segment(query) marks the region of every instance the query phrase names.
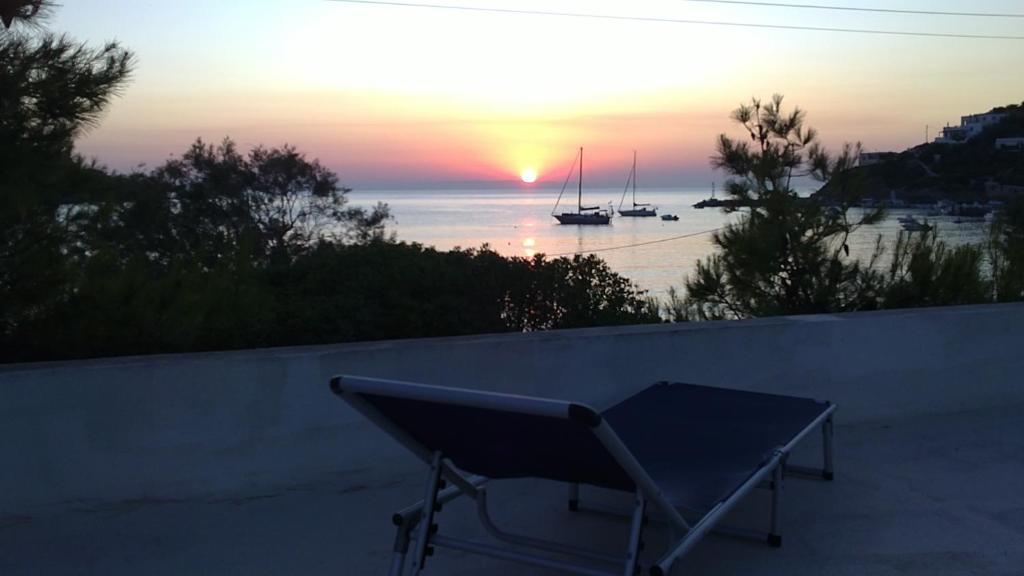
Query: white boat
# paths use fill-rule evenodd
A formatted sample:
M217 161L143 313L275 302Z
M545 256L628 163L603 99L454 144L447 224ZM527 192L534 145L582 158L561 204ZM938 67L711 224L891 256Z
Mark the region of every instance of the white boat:
M907 217L908 220L900 219L903 230L910 232L925 232L930 231L935 227L927 223L927 221L921 222L912 217Z
M636 186L637 182L636 161L636 152L634 151L632 168L618 208L618 212L620 216L635 217L653 217L657 215L657 208L653 207L649 204L637 203L636 198ZM627 209L623 209L623 205L626 194L630 188L630 184L632 184L632 208Z
M949 216L954 210L956 205L946 200L938 200L926 214L926 216L936 217L941 216Z
M553 217L561 224L590 225L609 225L611 220L611 214L609 210L604 210L597 206L583 206L582 201L583 152L581 147L577 159L579 167L579 177L577 211L573 212L552 213ZM571 168L557 200L554 210L557 209L573 171Z

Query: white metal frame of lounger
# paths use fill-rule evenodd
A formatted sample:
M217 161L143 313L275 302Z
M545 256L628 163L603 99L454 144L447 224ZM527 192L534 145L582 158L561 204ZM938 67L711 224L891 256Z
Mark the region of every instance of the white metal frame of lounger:
M415 575L419 575L435 545L588 576L634 576L640 569L639 559L644 528L648 522L647 506L651 505L662 514L676 542L649 570L653 576L666 576L677 561L692 549L741 500L771 475L772 501L771 527L768 542L780 545L779 514L783 477L787 471L804 475L812 473L831 479L833 474L832 461L833 414L835 406L831 405L786 445L775 450L769 460L728 497L718 503L693 525L673 506L604 419L595 411L583 405L558 401L350 376L337 376L331 379L331 389L354 408L397 440L430 467L423 500L394 514L392 519L397 528L389 576L403 576L410 546L415 545L412 566ZM444 458L442 453L429 450L362 398L361 394L379 395L568 420L589 420L584 423L637 487L626 556L617 557L573 546L508 533L499 529L490 517L487 505L486 477L465 475ZM603 570L484 543L439 535L434 516L446 503L464 495L475 499L481 523L493 538L513 545L568 556L621 564L620 571ZM824 469L820 470L785 465L789 453L810 431L820 426L823 434ZM577 509L579 501L579 485L570 484L570 509Z

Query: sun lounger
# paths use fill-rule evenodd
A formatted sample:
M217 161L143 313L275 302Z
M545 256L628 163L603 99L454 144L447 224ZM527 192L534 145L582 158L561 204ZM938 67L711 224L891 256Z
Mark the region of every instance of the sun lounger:
M418 575L435 547L445 547L578 574L632 576L647 566L651 575L664 575L746 495L761 486L771 490L771 532L762 535L771 545L781 545L779 510L784 476L809 474L832 479L832 404L807 399L685 384L658 383L604 411L569 402L340 375L331 380L332 390L430 466L423 500L393 515L393 522L398 526L390 575L403 575L412 547L411 570ZM621 556L504 532L489 518L486 485L491 479L538 478L568 483L570 509L578 510L580 484L633 493L634 503L625 554ZM513 547L452 537L439 532L434 520L443 505L461 495L475 499L483 527L492 537ZM641 565L642 537L651 511L664 518L673 534L672 545L648 566ZM822 430L824 466L813 470L786 463L792 448L816 427Z

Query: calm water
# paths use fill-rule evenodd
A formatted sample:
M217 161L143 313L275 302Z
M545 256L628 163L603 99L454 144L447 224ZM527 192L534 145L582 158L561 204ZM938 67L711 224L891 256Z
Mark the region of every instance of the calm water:
M369 206L381 201L389 204L395 219L391 226L400 240L417 242L444 250L457 247L474 248L486 244L503 255L528 257L540 252L551 256L594 251L616 271L629 278L656 297L664 298L670 286L681 288L686 275L691 273L697 260L713 252L710 234L696 234L718 228L737 217L715 209L693 210L692 204L710 196L710 190L702 188L674 189L648 189L638 192L641 201L656 204L659 214L670 213L680 216L678 221L666 222L656 218L615 217L610 226L582 226L560 225L550 216L559 190L510 188L502 190L406 190L354 191L348 196L354 206ZM910 213L920 218L925 215L919 210L893 210L881 225L863 229L850 242L853 255L869 255L879 234L893 240L900 229L896 217ZM985 227L981 223L956 224L948 217L928 217L928 221L938 223L941 236L952 244L984 241ZM618 204L622 189L596 188L585 191L585 202L591 205ZM560 209L573 207L576 199L565 197Z

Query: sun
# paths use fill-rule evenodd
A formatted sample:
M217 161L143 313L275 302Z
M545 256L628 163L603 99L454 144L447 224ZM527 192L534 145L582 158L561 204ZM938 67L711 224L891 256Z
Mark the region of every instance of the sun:
M537 174L536 170L530 167L527 167L522 170L520 175L522 182L527 184L534 183L537 178Z

